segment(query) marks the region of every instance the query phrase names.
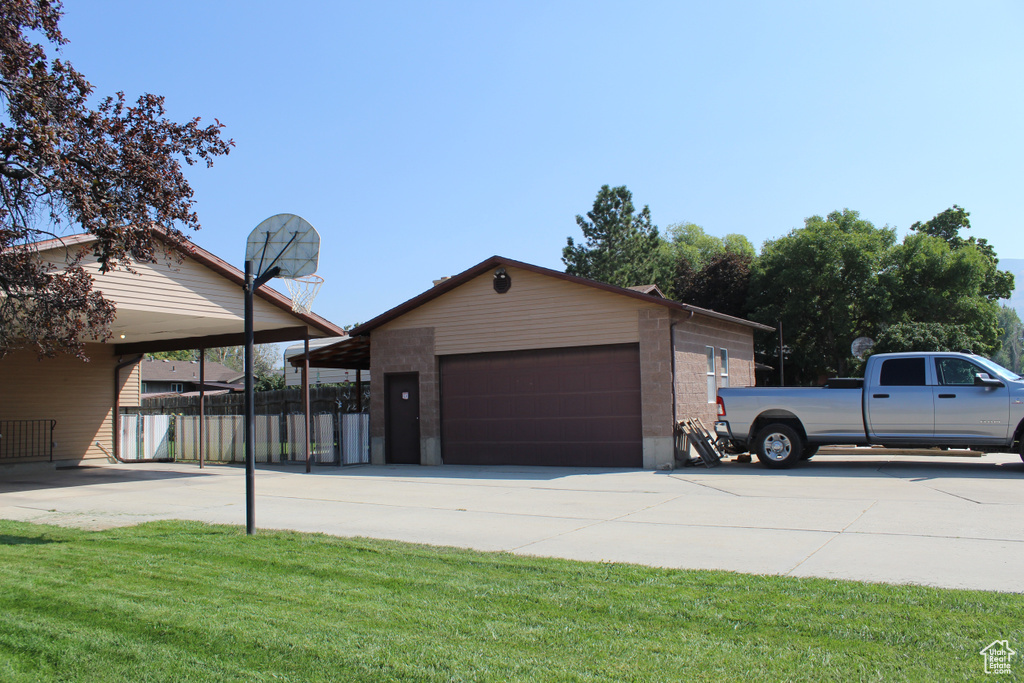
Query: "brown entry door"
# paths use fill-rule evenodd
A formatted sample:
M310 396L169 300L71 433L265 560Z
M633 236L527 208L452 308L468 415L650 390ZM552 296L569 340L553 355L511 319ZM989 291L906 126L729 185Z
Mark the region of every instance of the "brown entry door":
M418 373L385 374L386 406L385 417L386 429L385 446L387 463L406 464L420 464L419 398L418 391Z

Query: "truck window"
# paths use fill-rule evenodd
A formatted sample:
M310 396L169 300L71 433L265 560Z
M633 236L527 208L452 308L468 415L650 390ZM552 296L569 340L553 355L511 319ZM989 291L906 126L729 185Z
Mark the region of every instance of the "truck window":
M925 358L898 358L885 360L882 365L880 373L880 386L922 386L926 385Z
M977 373L986 372L964 358L936 358L936 372L939 384L947 386L963 385L973 385Z

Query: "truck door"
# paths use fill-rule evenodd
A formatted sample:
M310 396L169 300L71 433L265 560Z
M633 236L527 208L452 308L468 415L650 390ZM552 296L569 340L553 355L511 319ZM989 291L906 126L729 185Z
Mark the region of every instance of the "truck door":
M875 377L865 385L865 402L869 436L882 442L903 443L927 442L933 439L935 422L933 387L927 385L925 357L901 357L884 360Z
M1003 443L1007 441L1009 425L1009 389L1005 387L974 386L976 374L988 371L964 357L935 357L936 384L933 388L935 411L935 428L937 437L948 436L955 441L970 445L990 442Z

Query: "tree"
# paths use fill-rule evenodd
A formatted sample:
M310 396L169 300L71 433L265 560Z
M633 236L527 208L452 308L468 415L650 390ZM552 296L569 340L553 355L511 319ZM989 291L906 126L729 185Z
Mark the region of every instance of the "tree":
M755 256L755 249L746 237L739 234L731 233L721 238L707 234L701 226L689 222L670 225L666 230L673 261L687 260L695 270L702 270L713 258L729 253L747 257L752 260Z
M963 325L940 323L899 323L888 326L878 334L875 344L871 349L869 355L877 353L918 351L957 351L970 350L974 339L968 327Z
M991 354L999 346L998 301L1000 291L993 291L993 286L1003 278L997 277L994 258L982 252L976 243L963 241L957 249L941 238L924 232L915 232L906 236L902 244L894 246L887 257L880 281L889 293L891 312L886 321L890 324L926 323L958 326L966 336L965 342L953 350L968 348L978 353Z
M682 259L677 264L676 276L672 286L672 298L679 301L734 316L743 317L747 312L752 256L725 251L712 257L699 271L695 271L688 260Z
M1016 373L1020 374L1024 369L1022 365L1024 338L1024 327L1016 310L1006 305L1001 305L998 317L1001 334L999 351L992 356L992 360Z
M159 360L192 361L199 361L199 351L195 350L176 350L172 351L155 352L146 354L146 359Z
M992 300L1008 298L1014 290L1014 279L1012 273L998 270L998 260L994 249L986 239L971 236L968 240L960 236L960 230L970 230L969 212L954 204L951 208L942 212L926 222L916 222L910 226L912 231L939 238L946 242L952 250L959 250L965 247L974 248L987 259L989 265L979 294Z
M860 218L858 212L846 209L830 213L827 217L813 216L805 220L805 225L776 240L766 242L752 269L750 286L752 318L773 326L781 319L785 343L790 352L786 359L786 376L802 383L815 383L822 375L845 374L851 362L850 344L857 336L874 333L879 321L884 319L889 306L884 289L879 286L878 275L885 256L895 241L895 231L887 227L879 228ZM777 337L770 336L762 340L765 352L777 347Z
M567 239L567 245L563 250L563 262L566 266L566 273L624 287L646 284L664 284L668 278L668 267L657 227L652 222L649 208L645 206L637 215L632 200L632 193L624 186L612 188L605 184L599 191L590 212L584 217L577 214L576 221L586 241L578 246L570 235Z
M181 229L199 229L192 193L180 164L202 161L211 166L215 157L228 153L234 141L221 139L221 123L202 126L199 117L182 124L166 120L163 97L145 93L130 105L122 92L102 99L94 109L89 106L94 87L66 61L48 58L43 45L32 41L42 38L57 50L67 42L59 29L62 7L60 0L5 0L0 7L0 90L5 112L0 123L0 357L19 347L33 347L41 357L67 351L85 360L83 338L106 339L114 313L113 305L92 289L92 279L81 266L82 256L56 269L37 261L28 244L66 234L72 226L97 237L91 249L102 270L129 268L134 261L153 261L158 247L153 231L160 231L171 243L187 241Z
M275 344L259 344L254 346L253 369L254 388L257 392L285 388L285 379L281 369L281 355L280 348ZM244 371L244 345L206 349L207 360L219 363L239 372Z

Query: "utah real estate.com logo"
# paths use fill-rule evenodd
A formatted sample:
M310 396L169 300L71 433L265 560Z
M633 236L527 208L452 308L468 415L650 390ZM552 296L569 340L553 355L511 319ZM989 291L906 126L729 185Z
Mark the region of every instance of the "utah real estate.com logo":
M1017 653L1011 649L1007 640L995 640L979 652L984 658L984 670L986 674L1007 674L1011 673L1011 659Z

